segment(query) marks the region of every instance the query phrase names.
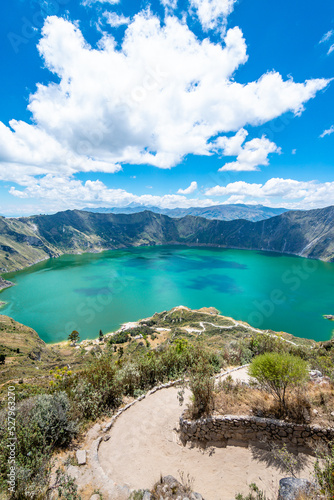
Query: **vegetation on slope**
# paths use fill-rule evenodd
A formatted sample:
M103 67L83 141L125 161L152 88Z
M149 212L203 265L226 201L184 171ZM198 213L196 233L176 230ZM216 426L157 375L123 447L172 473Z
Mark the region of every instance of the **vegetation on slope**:
M3 272L18 270L49 257L56 257L65 253L97 252L108 249L116 249L135 246L161 245L178 244L196 246L217 246L225 248L255 249L287 253L330 261L334 259L334 228L333 224L334 206L329 208L307 211L290 211L263 221L253 222L242 220L227 221L210 220L199 217L186 216L180 219L173 219L167 216L150 212L145 212L128 215L91 213L77 210L61 212L53 215L42 215L16 219L0 218L0 268Z
M132 328L122 328L128 338L125 342L120 330L114 335L105 335L101 341L84 341L75 347L66 347L78 363L69 369L61 351L48 346L36 338L34 332L2 316L2 340L9 339L5 349L23 349L27 343L22 365L33 361L28 354L38 348L41 354L35 361L37 368L34 379L17 385L15 392L18 406L17 435L19 496L13 498L48 499L51 459L54 451L68 445L71 439L91 422L104 415L109 415L118 409L124 398L137 397L155 385L184 376L190 377L194 395L194 410L200 414L210 409L212 385L210 377L224 367L246 363L259 354L267 352L285 352L306 360L310 368L319 368L334 381L333 368L334 351L332 342L316 343L273 332L256 331L247 325L219 315L214 308L204 308L194 312L181 306L140 321ZM2 387L0 427L1 443L7 440L6 410L7 385L13 385L12 381ZM5 478L8 471L8 448L3 447L0 456L1 477ZM6 491L6 482L1 482L2 491ZM56 358L60 368L54 367ZM203 400L208 402L207 406L202 406ZM47 366L53 367L48 373ZM52 429L47 425L52 422ZM207 382L211 384L208 391ZM21 370L18 364L16 370Z
M58 366L68 366L75 367L82 364L82 356L79 351L68 347L65 342L56 347L44 343L33 329L21 324L6 316L0 315L0 356L5 356L4 364L1 364L0 375L0 386L10 380L25 382L23 381L42 377L49 373L49 370Z

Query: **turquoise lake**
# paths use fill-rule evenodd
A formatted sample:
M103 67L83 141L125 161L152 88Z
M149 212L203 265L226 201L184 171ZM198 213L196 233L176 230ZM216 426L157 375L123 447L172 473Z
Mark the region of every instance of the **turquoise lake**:
M105 333L115 330L124 322L135 321L179 305L195 308L214 306L224 315L249 322L254 327L288 332L297 336L323 340L330 339L334 323L323 318L322 314L334 314L334 264L277 254L252 251L179 247L146 247L140 248L105 252L97 254L71 255L45 261L21 272L7 274L6 277L17 285L0 293L0 300L7 303L0 312L36 330L45 342L55 342L67 339L69 333L74 329L78 330L82 339L97 337L100 329Z

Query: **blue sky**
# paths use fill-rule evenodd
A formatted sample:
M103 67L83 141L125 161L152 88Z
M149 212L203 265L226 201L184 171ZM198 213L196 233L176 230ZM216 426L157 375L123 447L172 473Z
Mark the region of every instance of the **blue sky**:
M0 5L1 40L0 121L0 213L7 215L47 213L70 208L126 205L132 203L167 207L211 205L225 203L248 203L291 208L315 208L334 204L333 152L334 148L334 45L334 3L329 0L302 0L271 2L264 0L166 0L147 2L107 0L13 0Z

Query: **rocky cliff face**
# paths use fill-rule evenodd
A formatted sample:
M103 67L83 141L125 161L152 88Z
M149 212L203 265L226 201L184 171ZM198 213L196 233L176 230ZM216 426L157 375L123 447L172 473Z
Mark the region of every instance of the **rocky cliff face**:
M17 219L0 218L0 267L4 272L18 270L47 258L69 253L97 252L108 249L116 249L134 246L179 244L197 246L210 246L271 251L282 253L286 253L330 261L334 261L334 206L322 209L307 211L292 211L258 222L252 222L244 220L225 221L189 216L177 219L147 211L129 215L92 213L78 210L61 212L53 215L43 215Z

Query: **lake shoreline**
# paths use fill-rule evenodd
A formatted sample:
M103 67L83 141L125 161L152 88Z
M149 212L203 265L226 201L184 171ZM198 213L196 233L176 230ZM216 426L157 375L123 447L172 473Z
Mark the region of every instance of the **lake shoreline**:
M252 248L232 246L226 246L207 243L197 243L199 244L192 243L188 244L184 242L180 243L176 242L172 242L169 244L165 244L149 245L145 244L125 246L105 248L99 250L95 249L92 251L86 251L60 253L56 256L52 256L37 260L29 265L21 267L11 271L4 271L0 272L0 290L16 285L9 281L5 280L4 276L14 274L30 268L42 262L57 260L58 259L65 256L98 255L108 252L136 249L147 248L149 249L169 247L188 248L192 249L202 248L226 250L235 250L265 253L280 256L287 256L291 257L302 258L313 261L332 263L334 261L331 261L319 258L315 258L298 253L288 252L278 252L278 251L265 248ZM1 288L1 281L5 281L9 284Z
M167 246L138 247L95 254L67 255L39 263L35 267L7 276L19 285L1 292L0 300L8 302L1 312L36 330L47 343L66 341L71 330L78 330L82 339L95 339L100 329L104 332L115 332L124 323L153 315L157 311L169 309L180 303L193 309L209 305L216 307L225 316L235 317L259 328L290 332L297 337L324 341L329 339L331 334L331 323L323 320L324 313L330 313L330 304L326 297L330 297L330 284L334 276L334 265L300 257L267 252L223 249L215 247L195 248L187 245ZM311 299L316 295L317 301Z

